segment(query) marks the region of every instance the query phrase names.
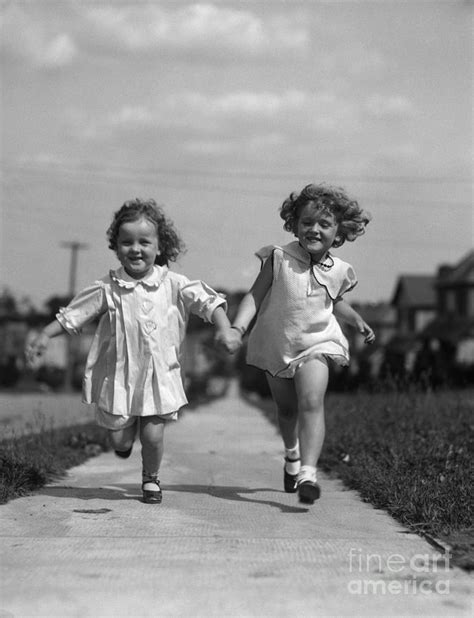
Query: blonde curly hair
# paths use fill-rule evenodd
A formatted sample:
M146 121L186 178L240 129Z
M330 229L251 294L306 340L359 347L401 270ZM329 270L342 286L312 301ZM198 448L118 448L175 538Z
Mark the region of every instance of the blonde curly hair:
M280 215L284 222L284 229L296 235L298 220L302 209L309 203L313 204L316 210L332 214L338 226L337 234L333 244L334 247L339 247L346 241L353 241L358 237L365 233L365 228L371 219L371 214L360 208L357 201L349 197L343 189L334 187L324 184L307 184L300 193L294 192L285 200L280 208Z

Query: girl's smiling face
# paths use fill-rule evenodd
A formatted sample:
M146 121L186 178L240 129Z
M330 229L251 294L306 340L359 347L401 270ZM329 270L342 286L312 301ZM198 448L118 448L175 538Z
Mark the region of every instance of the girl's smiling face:
M300 213L297 224L296 235L301 246L312 255L312 261L320 261L332 246L337 234L338 229L338 225L334 215L327 211L318 209L310 202L303 207Z
M135 279L141 279L151 272L154 265L156 256L160 254L159 247L157 230L155 224L145 218L142 217L134 221L123 223L118 232L116 253L118 258L128 275Z

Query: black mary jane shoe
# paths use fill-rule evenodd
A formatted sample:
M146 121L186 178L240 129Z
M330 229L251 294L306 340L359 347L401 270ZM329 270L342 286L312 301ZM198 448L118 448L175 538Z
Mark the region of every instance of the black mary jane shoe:
M158 479L150 479L152 480L147 480L142 483L143 502L149 504L158 504L162 502L162 493L159 481ZM144 488L146 484L155 484L158 488L157 490L153 490L145 489Z
M286 462L294 463L295 462L300 461L300 458L296 459L290 459L285 456L284 475L284 491L287 493L296 493L297 489L297 474L293 475L288 473L286 469Z
M300 502L306 504L314 504L315 500L319 499L321 491L319 485L315 482L307 480L301 482L297 484L297 489Z

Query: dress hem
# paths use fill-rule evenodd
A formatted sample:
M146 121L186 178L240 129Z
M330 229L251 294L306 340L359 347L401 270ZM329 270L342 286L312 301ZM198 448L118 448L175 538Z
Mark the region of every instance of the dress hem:
M345 367L349 365L349 359L342 354L327 354L319 352L317 353L311 354L300 359L292 361L285 366L274 373L266 368L247 361L248 365L261 370L273 377L287 378L289 379L293 378L297 370L304 364L314 359L319 358L325 361L331 361L335 364L341 367Z

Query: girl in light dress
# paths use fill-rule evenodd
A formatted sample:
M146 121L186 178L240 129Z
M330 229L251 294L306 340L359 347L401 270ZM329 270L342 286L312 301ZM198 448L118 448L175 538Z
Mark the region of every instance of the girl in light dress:
M374 333L362 317L341 298L356 285L357 279L352 267L332 254L331 250L362 235L370 218L343 190L324 185L310 184L299 193L292 193L282 204L280 212L286 230L294 234L298 239L283 246L268 245L256 253L262 262L262 268L251 289L242 300L231 331L224 334L229 351L242 343L242 337L256 315L256 320L248 338L247 363L265 370L272 396L276 404L279 427L285 448L284 485L285 492L298 492L301 503L312 504L320 495L316 470L325 435L324 400L328 382L328 360L343 366L349 363L348 343L335 317L350 324L363 334L367 343L374 342Z
M77 294L71 301L26 349L27 358L33 367L47 348L50 339L62 333L77 334L84 325L96 318L100 319L87 359L83 384L83 402L96 405L96 418L99 425L108 429L117 456L124 458L130 457L136 433L140 437L142 461L142 489L144 502L153 504L161 503L162 495L158 476L163 453L164 428L167 422L176 419L179 408L187 403L181 370L181 355L187 320L190 312L215 325L215 341L228 340L230 325L226 313L226 300L202 281L191 281L185 276L168 270L168 263L175 260L184 247L172 223L152 199L146 200L136 199L127 202L116 212L107 233L110 248L114 251L121 265Z

